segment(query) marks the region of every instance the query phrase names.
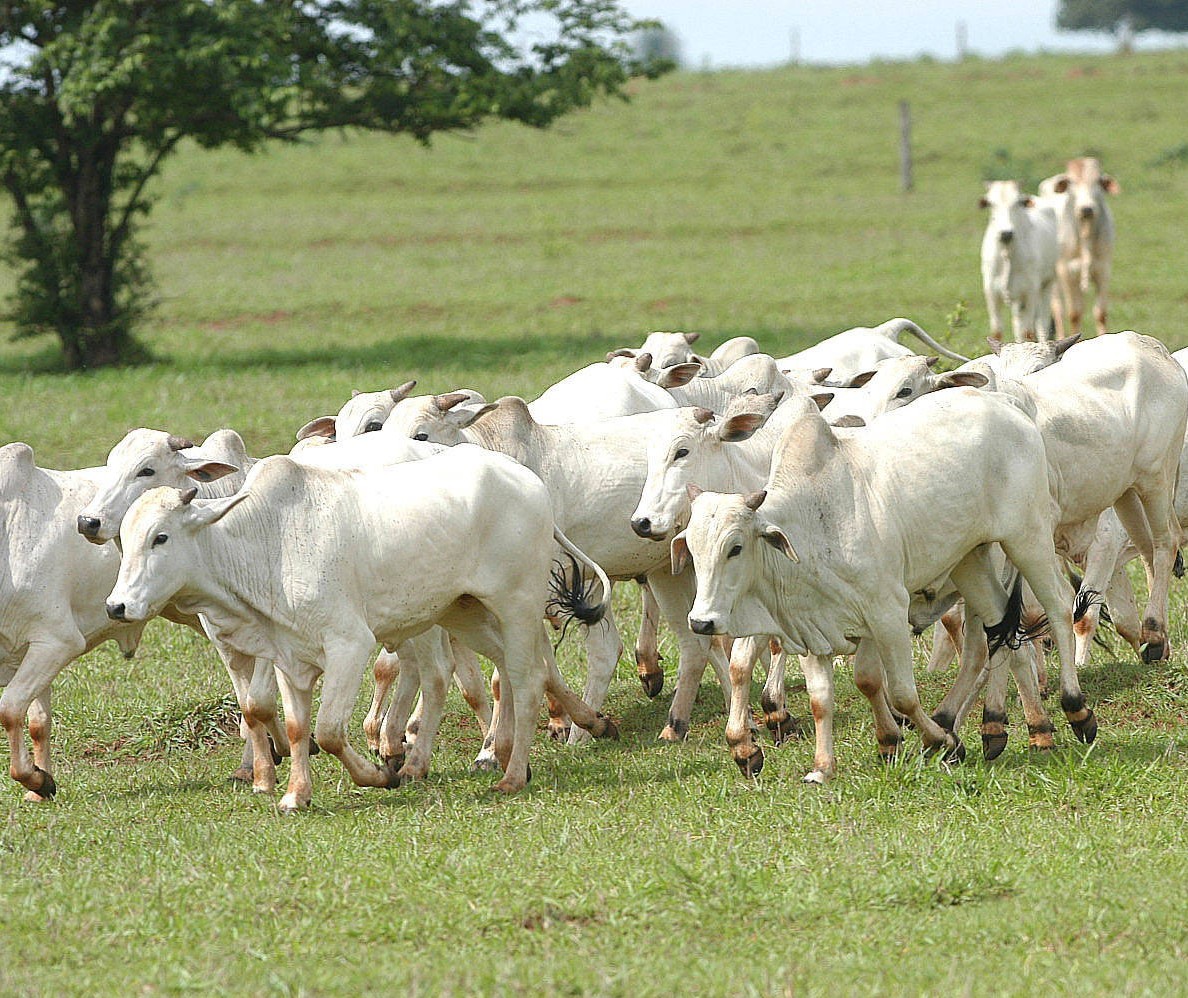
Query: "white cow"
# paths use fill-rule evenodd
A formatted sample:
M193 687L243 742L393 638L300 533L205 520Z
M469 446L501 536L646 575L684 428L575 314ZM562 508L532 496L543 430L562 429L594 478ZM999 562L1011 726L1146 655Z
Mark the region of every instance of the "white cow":
M540 619L547 598L554 538L567 545L554 529L548 494L532 473L506 459L474 448L456 448L420 462L363 470L315 468L285 456L265 459L254 468L241 492L222 500L194 500L194 491L154 490L137 500L121 527L124 557L106 612L115 620L143 621L170 600L206 617L220 638L244 654L272 658L277 663L292 749L292 771L280 808L289 812L309 804L311 789L307 747L313 683L325 676L316 730L318 745L341 760L356 785L389 786L402 777L391 765L370 763L348 744L348 726L364 670L377 640L391 648L440 622L497 662L506 691L495 748L506 773L495 789L511 793L526 785L529 747L545 685L563 690ZM614 728L569 693L566 704L575 720L602 736ZM271 766L261 726L243 704L256 751L256 766Z
M1041 182L1039 192L1055 210L1058 220L1060 252L1057 270L1069 333L1079 332L1084 305L1084 295L1092 281L1096 290L1094 316L1098 335L1105 333L1114 240L1114 221L1105 195L1120 193L1120 186L1115 178L1102 172L1100 161L1090 156L1069 160L1065 171Z
M991 209L981 248L981 274L992 339L1002 340L1000 309L1004 304L1010 308L1014 338L1018 341L1049 338L1049 317L1059 251L1056 216L1051 206L1023 193L1017 181L989 181L979 206Z
M832 425L862 425L887 412L903 406L928 393L953 387L983 387L989 382L986 375L974 370L935 373L931 370L938 358L914 354L882 360L874 368L851 379L849 387L829 389L835 396L821 411Z
M417 381L411 380L396 388L373 392L352 391L352 398L341 407L337 415L320 417L307 423L297 434L298 442L313 436L343 439L380 429L395 405L415 387Z
M852 377L870 369L879 361L893 357L910 355L915 352L898 341L904 333L910 333L935 352L957 361L965 362L969 359L947 349L937 342L915 323L905 318L893 318L875 327L855 327L833 335L803 350L779 359L778 363L780 370L786 373L790 371L803 378L816 371L830 369L830 382L844 385Z
M912 721L927 747L962 756L960 740L922 711L915 689L909 623L913 596L950 577L980 620L998 622L987 630L1008 641L1014 637L1021 600L1019 583L1008 591L998 581L989 558L990 544L1000 543L1047 611L1060 657L1064 706L1078 738L1092 741L1097 723L1084 704L1073 666L1070 595L1060 573L1052 541L1055 519L1042 440L1033 422L1008 400L967 388L931 394L860 429L836 431L819 415L806 414L785 430L765 490L746 497L694 491L688 528L672 540L673 571L681 572L690 556L697 570L697 597L690 614L690 628L704 634L777 635L788 650L806 657L806 677L818 734L815 768L806 779L817 783L833 776L831 655L854 654L854 679L874 711L880 753L888 757L897 751L902 736L882 697L884 681L893 707ZM750 773L758 768L746 721L751 674L732 663L733 692L727 738L737 763ZM1030 691L1028 721L1034 730L1050 729L1036 690ZM1034 685L1034 678L1014 655L1010 663L1019 683Z
M50 750L52 725L50 685L59 673L75 659L108 639L115 640L125 655L131 656L138 644L143 625L111 621L102 610L104 597L116 578L120 556L114 545L95 546L82 539L76 528L76 514L95 494L103 478L104 468L58 471L38 468L31 448L22 442L0 447L0 682L5 688L0 700L0 721L9 736L11 777L26 788L26 800L43 801L56 794ZM31 756L23 735L27 716L33 751Z

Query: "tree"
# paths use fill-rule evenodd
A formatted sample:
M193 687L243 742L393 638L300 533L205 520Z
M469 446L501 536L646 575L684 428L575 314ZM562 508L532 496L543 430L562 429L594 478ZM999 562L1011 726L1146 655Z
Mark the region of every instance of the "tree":
M1113 33L1125 42L1136 33L1146 30L1159 30L1173 32L1188 32L1188 2L1184 0L1061 0L1057 14L1056 27L1063 30L1084 30Z
M209 149L228 144L250 152L271 140L292 141L319 129L352 128L409 134L425 143L436 132L470 129L493 117L541 127L603 95L620 94L629 73L627 35L637 25L608 0L51 0L0 1L0 176L12 199L14 238L5 253L19 273L9 315L19 336L57 334L70 369L97 367L135 358L142 350L132 332L149 305L149 276L137 238L137 226L153 205L148 183L184 139ZM531 36L536 42L518 47L513 39Z

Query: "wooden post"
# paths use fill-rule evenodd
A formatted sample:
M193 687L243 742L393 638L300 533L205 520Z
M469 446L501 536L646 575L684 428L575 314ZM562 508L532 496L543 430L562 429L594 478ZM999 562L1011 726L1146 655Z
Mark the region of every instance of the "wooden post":
M914 188L913 179L911 143L911 117L910 106L907 101L899 101L901 189L903 193L912 192Z

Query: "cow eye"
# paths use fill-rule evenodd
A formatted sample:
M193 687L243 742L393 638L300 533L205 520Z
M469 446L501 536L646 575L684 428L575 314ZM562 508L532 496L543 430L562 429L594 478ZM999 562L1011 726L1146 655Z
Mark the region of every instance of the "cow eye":
M380 430L383 424L377 420L371 420L364 425L364 432L374 432Z
M899 399L907 398L911 396L913 392L912 386L903 386L897 393L895 397Z
M155 474L155 470L150 467L146 467L137 472L137 477L150 477Z
M167 542L168 538L168 535L164 533L160 533L153 539L152 544L154 548Z
M412 439L419 441L428 441L428 434L425 432L421 432L414 435Z
M742 544L735 544L729 551L727 555L728 558L732 558L740 554L742 550Z
M678 460L688 456L689 452L688 448L680 448L673 454L674 460Z

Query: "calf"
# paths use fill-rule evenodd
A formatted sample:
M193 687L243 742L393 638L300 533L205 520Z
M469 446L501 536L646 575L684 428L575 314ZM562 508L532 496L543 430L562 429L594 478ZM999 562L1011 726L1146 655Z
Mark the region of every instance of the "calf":
M1050 307L1059 253L1056 216L1052 208L1023 193L1017 181L994 181L988 183L980 202L981 207L991 209L981 248L981 269L984 295L990 319L991 338L1001 341L1002 329L999 311L1004 303L1010 308L1015 341L1049 338Z

